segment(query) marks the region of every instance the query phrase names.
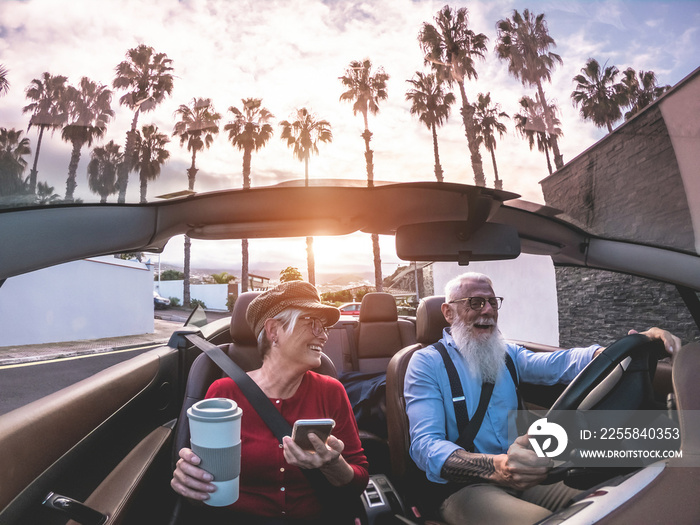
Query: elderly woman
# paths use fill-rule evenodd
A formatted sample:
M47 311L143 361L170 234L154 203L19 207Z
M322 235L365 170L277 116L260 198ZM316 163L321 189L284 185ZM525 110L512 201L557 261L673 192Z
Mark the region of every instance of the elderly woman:
M322 502L301 469L318 469L332 485L360 494L368 483L368 464L362 449L354 416L344 388L337 380L310 371L321 364L321 353L327 338L327 328L339 319L339 309L321 304L316 287L304 281L291 281L263 293L250 302L245 318L257 337L263 365L248 374L275 405L291 426L298 419L333 418L337 424L326 443L311 433L309 437L316 451L310 452L301 449L289 436L280 444L232 379L224 378L216 381L210 386L206 397L223 397L233 399L242 408L240 493L238 501L224 510L240 518L236 523L311 523L322 518ZM211 475L197 466L201 461L189 448L182 448L171 484L176 492L192 500L205 501L215 489Z

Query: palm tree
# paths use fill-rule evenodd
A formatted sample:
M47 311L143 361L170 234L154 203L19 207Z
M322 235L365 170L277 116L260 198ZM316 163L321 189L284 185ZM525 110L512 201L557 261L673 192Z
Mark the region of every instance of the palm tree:
M68 86L66 93L68 108L68 124L62 129L62 140L72 143L72 151L67 180L65 201L73 202L74 192L77 185L76 180L77 169L83 145L91 146L93 141L104 136L107 124L114 114L111 105L112 92L103 85L94 82L83 76L78 87Z
M552 142L552 138L562 134L561 129L558 127L560 122L556 116L555 109L552 104L549 108L553 115L551 128L546 122L545 111L539 100L534 100L530 97L524 96L518 101L523 111L514 116L516 129L528 142L531 151L537 143L538 150L544 153L546 157L549 174L553 173L549 152Z
M170 95L173 89L172 60L164 53L156 53L152 47L142 44L136 47L128 50L126 54L127 60L120 62L115 69L116 75L112 84L115 89L128 90L120 99L120 104L126 106L135 112L130 129L127 133L125 156L125 162L119 174L119 202L125 201L129 172L134 168L132 159L134 155L133 142L137 128L137 123L140 112L151 111L165 99L166 95Z
M607 127L608 132L612 132L613 128L612 124L622 117L621 108L627 104L627 97L620 84L614 84L619 71L615 66L604 66L602 70L598 62L591 57L587 62L585 67L581 69L581 73L573 78L576 83L576 89L570 94L574 105L579 107L581 117L585 120L590 120L598 127Z
M142 134L137 130L135 133L134 148L132 160L134 168L138 171L140 178L140 203L146 203L147 185L149 180L155 180L160 175L162 166L170 156L169 151L165 148L166 144L170 141L166 134L160 133L157 126L152 124L142 126Z
M346 70L345 75L339 78L341 82L348 90L341 94L340 100L353 102L353 114L357 115L359 113L363 116L364 126L364 131L361 135L365 142L366 149L365 154L368 179L368 186L373 186L374 179L373 168L373 152L369 146L372 134L368 127L368 113L375 115L379 112L379 102L387 99L388 95L386 84L389 78L381 66L373 75L371 71L372 63L368 58L361 61L352 61Z
M479 140L491 154L495 178L494 189L502 189L502 180L499 179L495 155L496 143L496 133L502 138L505 134L507 129L505 125L497 119L502 118L509 118L509 115L501 111L498 103L491 104L491 100L490 93L485 94L479 93L477 96L477 102L475 106L475 123Z
M293 155L299 160L305 162L305 181L307 187L309 182L308 166L311 155L319 153L318 146L318 142L332 142L332 135L331 126L329 122L325 120L318 120L315 114L311 113L305 107L296 110L295 118L294 122L284 121L279 122L282 129L281 139L287 141L287 146L293 148Z
M377 114L379 110L378 103L388 97L386 84L390 76L380 67L373 75L371 71L372 63L368 58L361 61L352 61L346 71L344 76L340 77L341 82L347 89L340 97L340 101L353 101L353 114L361 113L364 121L364 131L361 135L365 142L366 149L365 154L368 184L371 188L374 184L373 161L373 152L370 148L371 133L368 127L368 113ZM373 249L375 273L375 286L377 291L383 291L379 238L377 232L371 235Z
M31 154L28 138L22 138L22 130L0 128L0 196L6 196L26 193L26 187L25 182L22 176L27 166L27 162L24 157Z
M211 99L207 98L193 98L191 105L181 104L174 114L181 119L175 124L173 135L179 137L181 146L186 144L187 150L192 153L191 167L187 170L189 190L193 191L197 172L196 163L196 156L198 152L209 148L213 142L215 135L219 133L219 122L222 116L214 110Z
M28 130L34 125L38 127L38 136L32 170L31 168L29 183L31 192L35 194L37 182L37 164L44 130L48 129L52 133L57 129L63 127L67 120L67 107L65 94L67 77L60 75L54 76L45 71L41 78L32 80L30 84L26 89L26 98L33 101L22 109L23 113L31 112Z
M468 11L466 7L455 10L445 5L434 18L435 25L424 23L418 37L419 43L425 55L425 63L430 65L436 72L439 79L447 81L450 86L455 82L458 84L462 103L461 112L470 153L475 182L479 186L486 186L481 155L479 151L479 145L474 124L474 107L469 103L464 86L465 79L475 79L479 76L474 66L476 57L483 58L486 50L487 37L482 33L477 34L468 28Z
M639 71L638 78L634 69L630 67L623 72L623 78L621 82L620 88L624 93L627 99L626 102L630 109L624 114L626 121L634 115L653 102L666 92L671 89L670 85L658 86L656 76L653 71Z
M216 284L224 284L235 283L236 277L224 271L218 274L217 273L210 275Z
M60 201L60 195L54 193L54 187L48 185L48 183L38 181L36 191L37 204L42 205L53 204Z
M173 135L179 137L181 146L186 144L187 150L192 152L192 160L191 167L187 170L188 180L188 189L193 192L197 172L196 163L196 153L210 147L213 142L215 136L219 131L219 122L222 116L214 110L211 99L207 98L193 98L191 105L182 104L174 113L181 119L175 124ZM183 303L186 307L190 307L190 261L191 241L189 236L185 235L184 250L184 280Z
M0 95L6 94L9 90L10 85L7 76L9 72L7 68L4 65L0 64Z
M559 55L549 51L550 46L556 46L555 41L549 35L544 13L534 16L526 8L521 15L517 10L513 11L512 19L499 20L496 25L498 37L498 43L495 49L499 58L508 61L508 70L516 78L520 79L522 84L526 86L536 86L539 100L546 101L542 84L543 80L551 81L551 72L557 63L564 63ZM560 152L556 133L549 132L550 144L554 154L554 162L557 169L563 167L563 157ZM549 109L555 106L545 104L545 120L548 130L553 130L555 117L554 112Z
M263 99L255 98L242 99L242 109L232 106L228 109L234 116L234 120L224 126L224 130L228 132L228 138L234 146L243 151L243 188L247 189L251 187L250 172L252 152L260 149L267 143L274 133L272 126L269 122L274 116L269 110L261 106Z
M305 184L309 186L309 174L308 170L311 154L319 154L318 142L332 142L331 124L327 121L318 119L304 107L296 110L295 120L291 122L285 120L280 122L282 129L281 139L287 141L287 146L293 148L293 155L299 160L304 162L305 170ZM315 261L313 249L313 237L309 236L306 240L307 248L307 257L308 279L311 284L315 285Z
M407 101L411 101L410 114L419 116L419 121L425 124L432 134L435 163L435 175L438 182L443 182L444 178L439 158L437 131L437 127L443 125L449 117L451 104L455 102L455 96L450 92L445 94L441 83L435 74L427 74L420 72L416 72L415 78L406 81L414 87L408 90L405 97Z
M105 203L110 195L117 193L117 176L118 170L124 161L124 155L120 150L120 146L114 143L114 141L110 141L102 147L96 147L92 150L91 159L87 167L88 179L88 186L91 191L101 197L100 203Z
M249 189L251 185L250 177L252 152L261 149L273 135L273 128L269 122L274 116L270 111L262 106L262 99L256 98L242 99L242 109L232 106L228 109L234 116L234 120L224 126L224 130L228 132L228 138L234 146L243 151L243 189ZM247 293L249 284L249 248L248 239L241 239L242 260L241 291Z

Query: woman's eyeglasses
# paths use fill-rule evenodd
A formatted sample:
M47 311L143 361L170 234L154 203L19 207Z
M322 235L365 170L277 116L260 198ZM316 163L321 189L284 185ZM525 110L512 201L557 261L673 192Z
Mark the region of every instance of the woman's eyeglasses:
M490 297L486 298L480 297L466 297L468 298L457 299L448 302L451 304L458 303L462 302L463 303L473 310L478 311L482 309L485 305L487 301L493 309L497 310L501 307L503 299L502 297Z
M314 336L319 337L323 334L328 335L328 328L324 324L322 320L316 317L308 316L303 316L299 319L311 321L310 327L312 332Z

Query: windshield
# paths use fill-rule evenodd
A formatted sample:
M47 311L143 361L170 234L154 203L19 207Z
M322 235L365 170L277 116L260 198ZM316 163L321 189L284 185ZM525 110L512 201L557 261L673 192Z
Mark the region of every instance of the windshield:
M632 2L505 3L471 2L468 8L436 8L429 2L356 3L307 1L289 4L222 2L75 2L70 5L32 0L0 3L0 207L98 203L137 203L224 189L267 186L291 179L338 179L403 181L440 180L501 188L559 209L592 232L695 251L696 198L689 174L698 160L678 152L697 142L697 119L659 100L697 67L700 6L693 2L647 3L642 11ZM677 215L645 217L644 207L631 209L621 228L617 204L603 199L612 192L658 195L663 183L662 208L680 207ZM441 54L439 20L450 14L455 27L474 32L474 44L453 63ZM672 187L652 169L625 171L645 159L645 140L655 141L660 135L669 147L646 160L661 166L675 165ZM629 157L610 159L588 149L612 136L640 142ZM635 115L653 102L662 122L651 129L634 123ZM517 46L529 32L539 30L542 48L533 55ZM648 228L660 220L678 226L679 234L669 239L666 227ZM698 101L696 83L684 100ZM591 168L597 161L609 167L602 173ZM645 181L628 178L641 173Z
M434 520L408 492L421 492L408 457L409 434L390 437L407 418L400 397L403 370L413 391L441 390L429 351L419 351L416 368L407 365L414 350L440 340L464 354L458 375L503 375L509 383L495 382L495 409L516 408L520 393L528 407L546 411L571 379L597 351L630 333L658 327L674 334L674 364L642 358L615 368L591 394L596 408L648 406L687 409L700 335L700 9L699 0L464 0L449 2L414 0L0 0L0 458L7 474L0 483L0 524L60 523L81 514L102 514L112 523L208 522L188 514L205 507L182 504L172 473L187 436L188 405L208 395L235 397L250 422L252 408L232 382L211 383L222 371L184 336L197 333L250 373L287 417L335 417L332 457L345 442L346 460L325 471L333 484L345 484L358 494L364 482L364 453L376 480L362 499L374 516L402 517L395 504ZM321 508L295 467L308 460L258 436L250 425L240 444L206 453L243 451L240 510L301 522ZM668 468L628 501L617 486L598 499L616 521L677 523L700 514L689 468ZM429 436L456 438L456 421L430 393L418 418ZM429 462L429 478L493 471L494 460L483 454L465 469ZM498 454L509 448L508 419L490 411L483 420L496 431L484 442ZM524 386L515 394L499 353L512 355ZM341 310L342 316L330 327L316 300ZM462 298L500 297L477 312ZM351 380L343 385L304 371L311 369ZM318 315L325 318L294 329L290 320ZM435 442L432 459L459 445ZM296 404L301 376L310 406ZM457 286L455 278L469 272L487 275L491 283L473 275ZM369 389L358 388L360 376L374 376ZM572 346L581 351L534 355ZM382 493L388 481L402 491ZM252 457L244 447L256 437Z

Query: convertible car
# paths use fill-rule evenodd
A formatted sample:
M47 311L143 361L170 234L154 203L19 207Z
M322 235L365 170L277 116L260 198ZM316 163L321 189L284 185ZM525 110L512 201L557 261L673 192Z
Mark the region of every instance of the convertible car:
M466 185L432 182L377 184L371 187L325 180L306 188L302 181L267 187L192 195L157 203L100 206L89 204L35 206L0 210L0 281L38 269L87 257L115 253L161 250L172 236L186 234L195 239L228 239L346 234L357 231L395 235L397 255L406 261L445 261L465 266L471 262L509 260L528 253L551 259L556 267L606 270L666 284L688 304L683 319L693 320L688 332L696 334L700 321L700 258L697 253L590 232L553 208L524 202L514 193ZM189 325L174 334L168 344L114 366L43 399L0 416L0 463L4 467L0 490L0 522L4 524L105 523L170 523L179 503L169 484L176 452L187 440L184 410L203 395L209 383L222 374L185 336L195 333L226 350L244 369L260 366L254 340L241 315L255 291L239 296L231 317L202 326ZM359 318L344 318L332 328L326 348L326 373L386 371L386 433L360 428L373 473L362 500L361 523L416 523L432 513L415 489L419 474L409 458L402 385L404 370L413 351L438 339L444 322L439 313L440 292L422 299L415 318L398 317L392 297L384 292L365 295ZM700 370L700 346L687 337L671 363L648 355L649 363L629 381L624 361L639 342L612 344L609 349L620 348L564 390L523 385L523 394L531 409L565 408L636 409L673 399L669 409L680 414L681 448L685 459L700 455L700 429L696 419L681 416L700 409L697 375ZM700 469L670 458L589 483L590 494L546 523L697 523L700 518ZM666 326L669 309L662 303L651 313L655 325ZM553 346L522 342L533 351L553 351ZM628 291L632 294L648 290L641 283ZM353 213L337 218L340 204Z

